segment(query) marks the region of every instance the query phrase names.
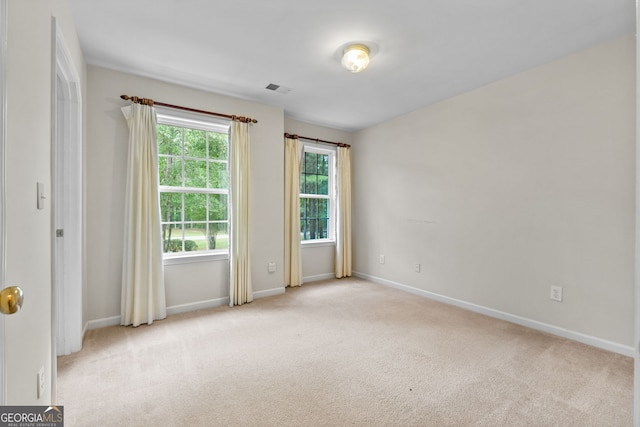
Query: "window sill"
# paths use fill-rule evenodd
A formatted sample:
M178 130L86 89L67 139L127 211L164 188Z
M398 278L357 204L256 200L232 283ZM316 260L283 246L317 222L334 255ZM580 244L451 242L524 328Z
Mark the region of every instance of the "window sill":
M163 265L171 265L193 263L228 260L229 256L228 252L208 252L210 253L196 254L189 254L171 255L163 257Z
M309 247L322 247L335 246L335 243L336 244L334 240L315 240L311 241L302 241L300 245L304 248Z

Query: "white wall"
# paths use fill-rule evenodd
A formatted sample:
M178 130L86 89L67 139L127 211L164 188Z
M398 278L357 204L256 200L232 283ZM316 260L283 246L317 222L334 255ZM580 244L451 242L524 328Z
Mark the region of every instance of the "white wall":
M314 244L308 245L303 244L301 251L303 275L304 281L307 282L319 279L325 279L329 277L335 276L335 244L329 244L318 246ZM351 143L353 133L301 122L287 117L284 122L285 132L312 138L335 142Z
M91 66L88 71L87 238L88 320L98 320L120 315L121 236L127 129L120 112L120 94L138 95L195 108L253 116L261 121L252 128L254 200L252 245L254 290L268 293L282 288L283 168L282 132L353 143L354 203L354 268L360 273L584 334L625 346L633 343L633 236L634 38L630 35L353 134L286 119L280 109ZM168 306L182 306L226 298L227 261L216 262L166 266ZM311 279L333 273L333 246L303 248L303 275ZM549 301L549 286L564 286L564 303ZM268 274L267 262L277 261L278 272ZM384 265L377 263L380 253L387 257ZM413 271L416 262L423 266L420 274Z
M23 309L19 313L5 318L5 344L7 371L7 404L24 405L43 405L51 403L51 387L48 381L43 398L37 400L36 373L44 366L46 378L51 378L51 247L52 243L51 208L51 179L52 55L52 16L56 16L84 87L86 70L67 2L59 0L45 1L8 1L7 118L7 156L6 165L7 193L7 236L6 285L21 285L25 296ZM48 197L43 210L36 210L36 182L43 182Z
M633 35L618 39L356 133L354 137L354 270L364 274L540 322L625 346L633 345L634 209L634 175L635 43ZM549 300L551 284L564 287L564 301L560 303ZM386 264L379 264L378 255L385 254ZM416 262L422 265L421 273L413 272Z
M253 117L259 121L250 129L252 186L250 203L252 207L250 212L252 273L254 293L283 292L283 252L284 180L283 113L281 109L234 98L208 93L116 71L90 66L88 70L87 201L87 233L88 321L112 318L120 315L123 212L128 136L128 128L120 110L127 103L119 98L122 94L142 96L164 102L198 109ZM228 296L228 260L215 261L165 266L167 306L171 307L215 302ZM276 273L268 273L267 266L270 261L277 262Z

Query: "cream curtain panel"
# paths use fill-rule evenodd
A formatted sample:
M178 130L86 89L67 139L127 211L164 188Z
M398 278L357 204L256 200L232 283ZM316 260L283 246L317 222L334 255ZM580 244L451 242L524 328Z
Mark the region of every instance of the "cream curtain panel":
M154 320L166 318L166 310L159 195L158 189L159 185L157 169L158 159L155 109L151 106L133 103L121 109L130 129L127 175L125 198L124 247L121 304L121 324L137 326L144 323L152 324Z
M285 138L285 255L284 264L285 286L295 287L300 286L303 282L301 256L300 227L300 203L299 199L300 181L300 165L302 157L303 146L299 139Z
M336 257L335 266L337 278L348 277L352 276L352 253L351 230L351 152L349 147L337 147L337 205L336 228Z
M235 120L231 122L230 135L230 183L229 193L230 215L230 242L229 246L230 260L230 306L239 305L253 301L250 265L249 230L249 194L250 188L249 183L250 177L249 124Z

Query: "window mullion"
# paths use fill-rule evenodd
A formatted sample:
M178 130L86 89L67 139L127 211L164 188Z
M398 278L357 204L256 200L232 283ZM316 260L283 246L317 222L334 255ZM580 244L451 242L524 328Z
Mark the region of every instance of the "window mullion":
M217 189L211 188L209 189L197 187L178 187L164 186L160 186L158 190L162 193L190 193L213 194L228 194L228 189Z
M181 128L181 159L182 157L181 165L182 171L181 183L182 187L185 187L186 174L185 165L185 128ZM181 197L182 202L181 211L181 252L185 252L185 194L182 192Z
M209 224L210 214L209 210L210 206L210 198L211 196L207 193L205 197L205 204L206 202L205 211L205 243L207 250L211 249L209 243L209 237L210 233ZM209 132L205 132L205 150L206 172L206 187L210 189L210 173L209 150Z
M307 198L326 199L331 199L331 196L327 195L317 194L300 194L299 197L303 198Z

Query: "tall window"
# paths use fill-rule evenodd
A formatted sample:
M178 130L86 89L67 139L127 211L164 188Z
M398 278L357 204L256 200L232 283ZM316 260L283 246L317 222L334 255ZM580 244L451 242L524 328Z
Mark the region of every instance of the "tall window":
M334 240L335 194L335 151L310 145L305 145L303 161L301 166L300 187L300 231L302 241L327 240Z
M160 195L163 246L165 254L194 254L227 251L229 243L228 230L228 124L209 122L162 113L158 113L158 123L157 127L158 139Z

